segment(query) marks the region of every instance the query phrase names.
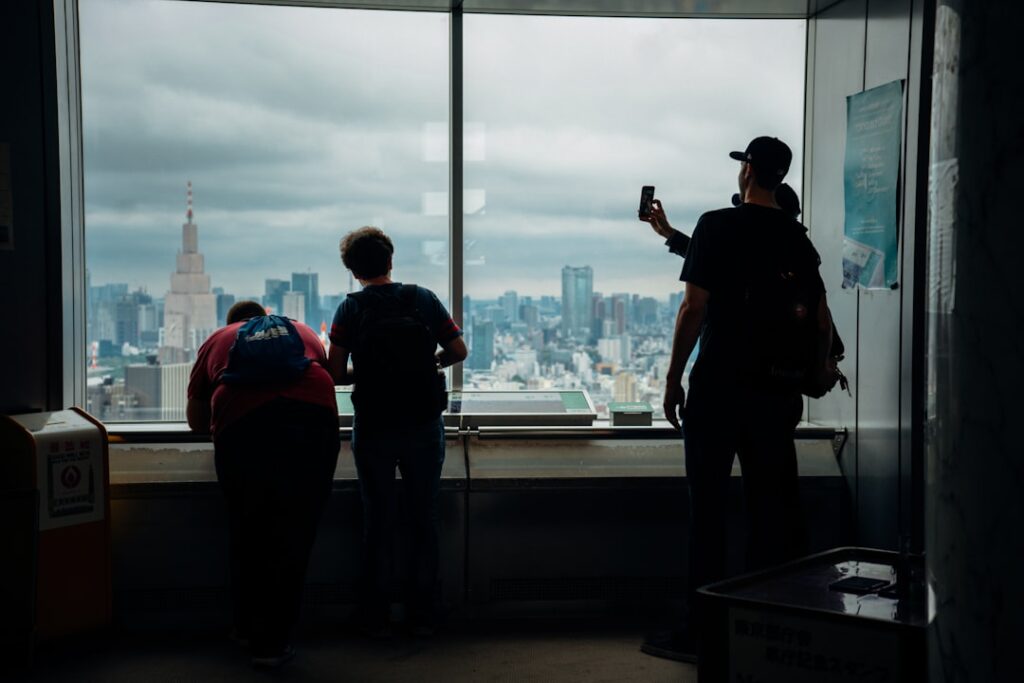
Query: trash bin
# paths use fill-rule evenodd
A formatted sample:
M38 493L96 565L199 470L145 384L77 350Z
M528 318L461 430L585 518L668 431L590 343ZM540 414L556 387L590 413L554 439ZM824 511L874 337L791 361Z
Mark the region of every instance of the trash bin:
M923 683L927 677L926 632L928 621L926 592L921 572L922 558L867 548L839 548L795 561L789 564L706 586L698 591L699 612L702 616L698 675L701 683L752 681L760 683L839 683L847 681L871 681L894 683Z
M0 513L3 517L2 543L7 555L1 562L3 580L20 584L5 586L3 597L15 611L8 618L0 617L13 639L35 640L70 635L110 624L111 615L108 437L101 423L79 408L59 411L0 417Z

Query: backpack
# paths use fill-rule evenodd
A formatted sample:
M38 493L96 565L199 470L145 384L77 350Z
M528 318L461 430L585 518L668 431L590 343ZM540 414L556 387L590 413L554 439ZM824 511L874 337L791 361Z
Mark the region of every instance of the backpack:
M358 418L364 421L406 419L417 421L437 418L446 407L447 397L444 375L439 372L436 356L437 340L415 305L416 285L407 284L400 287L396 296L369 289L347 294L358 302L360 311L352 351L355 380L352 399Z
M238 328L235 341L230 350L228 364L220 380L226 384L253 385L298 380L312 361L305 356L305 345L293 323L287 318L275 315L266 315L251 318Z
M759 266L754 272L759 276L746 283L742 294L748 339L755 340L746 365L746 375L755 385L777 391L798 392L813 398L821 398L838 383L849 392L847 380L837 366L842 359L845 349L830 312L826 310L832 330L832 343L826 358L826 368L816 368L820 343L818 309L823 291L815 262L799 263L799 249L791 249L781 261Z

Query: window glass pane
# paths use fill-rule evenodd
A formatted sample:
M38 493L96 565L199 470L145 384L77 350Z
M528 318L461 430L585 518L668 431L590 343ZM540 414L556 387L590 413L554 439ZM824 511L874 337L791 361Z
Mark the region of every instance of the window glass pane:
M448 299L448 15L168 1L80 0L88 292L89 410L106 420L183 419L187 376L196 349L236 300L252 299L318 329L328 324L340 299L355 286L339 260L338 241L345 232L370 223L386 230L396 243L394 279L426 286ZM191 215L185 194L191 181Z
M678 279L682 262L637 214L642 185L655 185L673 226L688 234L702 212L727 206L737 187L738 164L727 156L757 135L775 135L790 144L795 158L786 182L801 192L805 22L466 15L464 22L466 149L465 173L465 327L471 350L466 369L467 387L525 389L585 387L603 414L609 401L645 400L659 407L681 285Z

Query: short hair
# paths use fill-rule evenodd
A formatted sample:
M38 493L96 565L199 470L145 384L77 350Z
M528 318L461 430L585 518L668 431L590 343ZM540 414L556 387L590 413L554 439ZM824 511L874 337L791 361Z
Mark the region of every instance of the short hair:
M340 242L340 253L343 264L359 279L366 280L387 274L389 261L394 253L394 248L391 240L383 231L376 227L370 226L364 226L345 235Z
M266 315L266 311L262 305L254 301L245 300L237 302L231 306L226 317L226 323L230 324L246 320L252 318Z

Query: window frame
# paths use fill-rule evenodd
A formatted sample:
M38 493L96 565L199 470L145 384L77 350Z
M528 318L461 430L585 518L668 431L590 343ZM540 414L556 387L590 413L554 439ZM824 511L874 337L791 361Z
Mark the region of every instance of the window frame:
M831 3L826 0L776 0L766 8L763 0L721 0L712 7L699 10L681 10L676 0L658 0L639 12L629 0L527 0L386 0L364 1L314 0L177 0L181 2L221 2L237 4L373 10L442 12L449 14L449 237L448 244L450 312L456 323L463 328L464 267L463 106L463 16L465 12L484 14L524 14L564 16L683 18L809 19ZM53 0L57 83L56 107L59 154L59 183L61 214L61 317L62 401L64 405L86 405L86 283L84 170L79 21L79 0ZM806 74L811 54L805 59L804 120L804 162L808 159L807 114L812 93ZM450 369L451 390L463 390L463 367L458 363ZM812 22L808 22L805 35L810 36ZM810 205L804 191L804 205ZM170 423L150 423L155 427Z

